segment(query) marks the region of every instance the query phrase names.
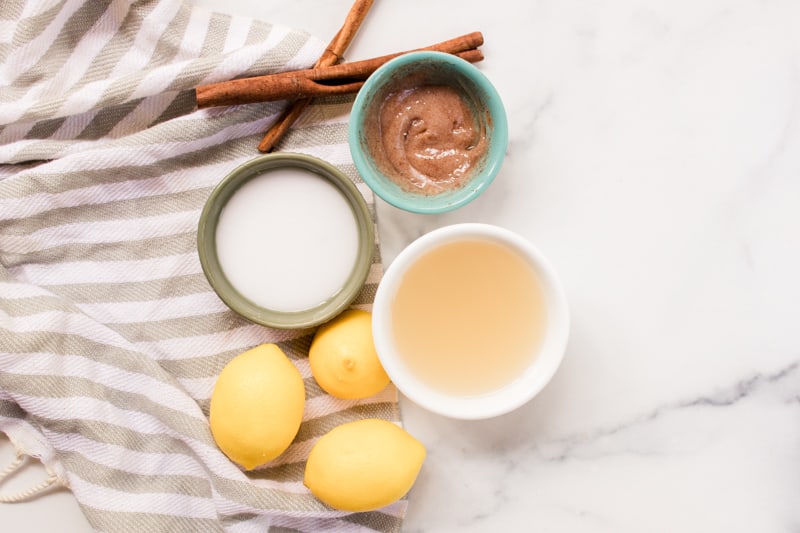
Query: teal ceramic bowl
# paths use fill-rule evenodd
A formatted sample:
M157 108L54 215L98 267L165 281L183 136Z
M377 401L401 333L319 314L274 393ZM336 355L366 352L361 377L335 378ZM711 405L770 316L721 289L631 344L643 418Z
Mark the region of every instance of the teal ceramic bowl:
M373 221L364 198L350 179L334 166L322 160L303 154L278 153L258 157L234 169L211 192L201 213L197 235L197 248L203 271L211 286L225 304L239 315L252 322L265 326L284 329L296 329L312 327L328 321L349 307L364 285L371 266L375 247ZM237 191L253 179L286 168L303 171L327 181L337 189L351 209L357 228L357 250L352 268L341 286L318 304L296 311L276 310L258 304L234 286L222 266L218 252L217 231L223 210ZM275 245L269 241L269 231L264 231L265 238L252 243L253 247L268 248ZM279 279L290 290L297 284L306 283L305 279ZM297 205L305 216L323 216L318 212L314 212L305 205ZM321 276L330 263L320 256L317 267ZM274 249L274 261L280 261L286 250ZM275 231L286 231L286 227L280 227Z
M355 99L349 125L349 145L355 166L366 184L382 199L393 206L415 213L432 214L454 210L476 199L494 180L504 160L508 142L507 116L501 98L494 87L480 70L467 61L447 53L422 51L407 53L384 64L369 77ZM425 85L446 85L456 90L471 110L476 125L485 135L488 146L483 155L473 166L464 183L458 189L432 194L423 194L398 185L398 180L390 178L391 167L378 162L382 156L374 154L371 148L380 128L376 127L381 107L389 94Z

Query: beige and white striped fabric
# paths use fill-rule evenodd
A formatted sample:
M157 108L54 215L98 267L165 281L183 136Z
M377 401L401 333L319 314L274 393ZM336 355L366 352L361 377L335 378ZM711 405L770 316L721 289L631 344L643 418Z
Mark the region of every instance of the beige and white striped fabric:
M194 110L192 87L243 75L309 67L325 45L304 33L243 18L224 16L182 4L179 0L3 0L0 4L0 426L21 452L40 458L56 480L72 490L96 531L398 531L407 506L405 500L375 512L350 514L333 511L314 499L302 484L304 460L315 439L342 422L370 416L400 421L394 388L364 401L338 401L322 393L311 377L305 356L313 331L276 331L247 323L229 311L213 293L202 274L195 247L197 218L210 189L232 168L256 155L257 141L283 107L283 103ZM264 468L245 474L216 449L207 426L208 400L219 370L235 355L261 342L279 342L305 376L307 413L296 441L284 455ZM338 166L358 182L345 141L351 98L316 101L279 148L316 155ZM378 253L376 263L356 305L369 307L381 272ZM371 204L370 192L358 183Z

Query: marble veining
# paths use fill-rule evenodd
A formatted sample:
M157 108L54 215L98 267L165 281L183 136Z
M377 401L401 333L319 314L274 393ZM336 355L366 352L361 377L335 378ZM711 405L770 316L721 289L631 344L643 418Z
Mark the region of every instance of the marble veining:
M538 455L544 460L558 462L573 459L600 459L618 453L648 456L656 456L660 453L646 446L641 448L625 448L621 450L606 450L598 454L591 447L618 437L624 437L625 432L634 432L659 423L670 417L677 417L691 409L724 408L738 408L743 402L756 401L765 396L780 406L797 409L800 407L800 360L771 374L766 375L758 373L717 390L707 395L658 406L647 412L614 426L598 428L575 436L569 436L545 443L540 447Z
M478 29L485 34L484 61L479 66L501 93L509 116L510 141L505 165L489 190L475 202L449 215L415 216L378 202L383 261L388 265L405 245L431 229L462 220L493 223L518 231L536 244L555 265L566 289L572 313L572 330L564 363L552 382L532 402L502 418L464 423L435 416L402 399L405 426L424 443L430 453L410 499L404 530L410 533L486 532L621 533L800 533L800 115L800 4L795 0L705 0L701 2L548 0L475 2L460 0L377 0L346 58L354 60L433 43ZM303 28L327 41L335 32L351 3L346 0L262 2L247 0L191 0L207 7ZM31 520L47 518L34 507Z
M433 444L434 461L448 466L432 475L459 477L464 462L481 471L488 489L478 489L468 484L437 480L438 489L448 492L448 499L461 502L459 519L438 524L435 519L411 531L455 530L486 531L501 523L513 530L574 531L646 531L711 530L794 531L795 522L782 523L779 519L750 521L747 514L753 509L714 509L722 494L745 501L768 488L758 486L759 475L752 468L766 466L750 446L763 446L765 454L775 454L774 460L797 461L798 448L788 441L783 447L767 444L772 425L766 419L785 422L789 433L800 418L800 360L772 372L751 374L701 395L657 406L610 425L587 427L580 432L540 439L527 429L527 440L513 433L514 424L487 423L483 429L470 435L472 443L465 446L457 428L439 429L438 434L448 436ZM642 508L617 514L609 501L627 497ZM716 480L708 482L707 473L730 468L726 475L735 487L716 487ZM461 440L458 457L440 457L439 448L448 446L448 437ZM777 492L770 496L785 500L785 511L792 511L797 498ZM619 486L595 486L602 475L616 476ZM541 526L524 527L537 516L543 517ZM705 509L697 509L687 494L695 496ZM472 501L473 490L480 490L482 498ZM752 425L740 426L738 422L752 418ZM497 431L508 431L511 435L498 438ZM704 492L711 484L718 490L714 493ZM627 524L631 515L642 517ZM682 463L693 463L689 470Z

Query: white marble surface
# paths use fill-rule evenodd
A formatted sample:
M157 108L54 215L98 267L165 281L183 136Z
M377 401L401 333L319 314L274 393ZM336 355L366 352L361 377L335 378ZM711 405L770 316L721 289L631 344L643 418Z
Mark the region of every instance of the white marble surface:
M539 0L377 0L347 58L353 60L432 43L478 29L486 36L482 69L503 96L511 124L507 161L491 189L472 205L445 216L413 216L383 204L378 207L385 263L412 239L433 228L459 221L490 222L517 230L539 246L559 270L571 304L573 327L564 364L552 383L534 401L509 415L484 422L458 422L432 415L403 400L405 425L428 447L429 457L411 495L405 532L738 532L797 533L800 529L800 145L800 4L794 0L615 1ZM306 29L326 41L337 31L350 0L193 0L197 4ZM64 493L3 514L19 525L51 519L59 531L81 531L87 527ZM67 506L48 514L39 511L55 499Z

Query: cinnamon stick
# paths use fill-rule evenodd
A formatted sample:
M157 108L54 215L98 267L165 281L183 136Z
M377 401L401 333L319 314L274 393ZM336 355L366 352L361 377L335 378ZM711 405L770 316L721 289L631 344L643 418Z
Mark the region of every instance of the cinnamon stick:
M349 46L372 5L374 0L356 0L352 6L342 26L329 44L325 51L316 63L314 67L322 67L332 65L340 61L345 51ZM269 152L279 142L305 109L312 99L299 99L292 103L267 132L258 146L260 152Z
M476 48L453 54L471 63L483 61L484 56L481 50Z
M320 67L332 65L340 61L345 51L349 46L372 5L375 0L356 0L350 10L342 26L333 39L315 66Z
M199 86L196 89L196 101L199 108L223 105L234 105L297 98L351 93L357 91L369 75L389 60L411 51L428 50L445 52L455 54L472 50L483 44L483 35L479 32L474 32L453 39L422 48L378 57L360 61L316 68L234 80Z

